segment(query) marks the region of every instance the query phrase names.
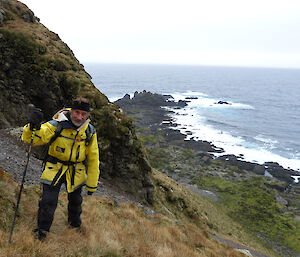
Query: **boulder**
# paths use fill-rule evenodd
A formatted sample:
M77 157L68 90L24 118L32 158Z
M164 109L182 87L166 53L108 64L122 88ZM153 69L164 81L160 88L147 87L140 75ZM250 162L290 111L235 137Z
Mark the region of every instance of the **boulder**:
M253 256L249 250L245 249L234 249L237 251L244 254L245 256L249 257L253 257Z
M27 12L22 16L25 22L34 23L36 20L33 12L29 11Z

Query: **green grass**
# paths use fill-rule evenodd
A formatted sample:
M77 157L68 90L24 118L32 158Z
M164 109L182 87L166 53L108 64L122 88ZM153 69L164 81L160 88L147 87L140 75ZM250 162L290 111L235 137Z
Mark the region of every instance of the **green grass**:
M223 209L226 213L255 236L259 234L268 240L275 241L300 253L300 246L299 242L300 236L300 223L294 220L292 212L287 211L285 207L279 205L276 201L276 195L278 192L272 188L272 183L280 183L270 181L264 177L246 173L241 173L238 167L229 165L219 160L211 160L208 164L204 165L197 163L197 153L190 149L185 149L181 147L173 148L172 147L164 148L154 147L155 144L159 145L162 139L157 136L149 135L148 131L139 130L140 136L147 147L147 151L152 167L169 174L173 174L175 170L180 170L179 177L188 177L192 178L194 184L197 184L200 189L206 189L215 192L223 200L217 204L219 209ZM177 202L168 190L166 199L173 204ZM289 206L298 204L297 199L289 199ZM217 223L211 222L209 226L218 230L220 229ZM223 176L208 175L216 173Z
M226 207L227 213L237 221L254 233L259 233L288 247L299 253L300 251L300 246L299 242L300 238L300 222L294 221L292 213L284 211L283 207L278 204L275 197L276 191L266 186L263 177L255 177L246 181L238 182L234 182L217 177L200 177L194 178L193 182L197 184L199 188L202 188L214 191L222 198L222 205Z
M0 32L2 33L4 38L6 39L9 46L12 49L18 54L16 55L22 56L26 62L33 63L35 63L37 58L41 55L45 54L47 50L46 47L41 44L34 42L29 35L19 32L13 32L5 30L1 30Z
M153 168L155 168L159 169L165 167L169 167L170 165L170 155L168 151L164 149L160 148L148 148L147 151L149 158L150 163Z

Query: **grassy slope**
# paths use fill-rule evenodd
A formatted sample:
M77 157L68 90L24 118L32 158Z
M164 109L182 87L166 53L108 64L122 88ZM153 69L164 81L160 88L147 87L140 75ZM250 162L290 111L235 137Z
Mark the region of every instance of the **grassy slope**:
M46 241L42 243L33 238L31 231L35 226L36 222L37 206L40 190L38 186L26 187L23 193L18 217L13 237L13 245L8 244L9 231L14 211L19 186L1 169L0 172L0 256L87 256L91 257L95 256L154 256L192 256L228 256L235 257L244 255L235 251L229 246L225 246L210 238L210 232L216 232L215 227L225 233L231 232L230 226L236 227L235 234L231 239L238 239L257 248L257 244L244 234L239 226L221 213L215 206L205 199L197 196L160 173L153 171L157 187L165 189L157 191L155 208L162 211L154 215L147 215L140 209L129 203L125 203L118 205L109 199L98 197L92 197L84 198L83 209L83 230L80 234L66 227L67 194L61 193L53 225ZM185 210L178 209L178 201L174 199L184 197L185 204L190 210L190 215L186 216ZM174 197L173 202L166 199L166 189L171 190Z
M161 173L154 170L154 179L156 188L155 201L155 209L162 213L170 215L181 221L191 222L211 234L215 234L223 238L252 249L255 249L260 252L270 256L277 256L277 254L265 248L260 241L258 241L256 237L246 231L243 226L232 219L227 214L227 209L219 203L199 195L195 193Z
M269 242L271 245L277 242L279 249L281 245L299 253L300 249L299 241L300 235L300 222L294 219L295 214L289 209L279 204L276 199L279 196L283 196L292 203L291 195L287 195L283 192L279 192L275 190L276 186L282 183L277 180L251 174L240 171L238 167L225 164L223 162L215 160L205 164L199 162L200 157L194 151L177 146L175 147L170 146L163 148L159 147L158 142L165 140L158 135L144 135L145 131L139 129L140 139L146 144L151 165L156 168L170 175L174 175L174 171L176 168L178 177L185 177L191 179L191 182L200 189L209 190L219 195L220 201L214 205L223 210L227 215L231 217L250 233L264 239L262 243ZM229 225L227 231L234 235L238 235L229 221L224 222L225 227L222 227L222 232L226 231L226 226ZM205 205L204 210L209 209ZM212 224L216 225L215 220ZM211 221L215 218L210 218Z
M292 211L286 211L285 208L276 202L276 191L266 185L269 183L265 177L255 177L246 181L238 182L234 182L219 178L199 177L193 181L200 186L199 187L215 191L222 199L221 204L227 209L227 213L240 222L243 226L248 228L252 232L264 235L267 238L277 241L299 253L300 249L299 241L300 235L300 222L295 220Z

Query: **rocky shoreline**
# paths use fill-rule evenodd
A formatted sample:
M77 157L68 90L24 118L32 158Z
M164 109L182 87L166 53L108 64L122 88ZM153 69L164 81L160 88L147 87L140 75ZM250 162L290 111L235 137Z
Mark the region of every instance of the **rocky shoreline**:
M164 96L144 91L135 93L132 99L127 95L115 102L128 116L132 117L137 129L137 134L144 143L152 166L193 191L199 194L204 195L213 201L217 201L221 200L217 191L210 187L208 192L204 187L198 186L198 181L207 178L214 179L219 178L238 184L242 182L251 181L261 177L264 186L274 192L274 200L280 208L281 215L292 215L295 220L300 220L300 183L296 183L292 176L299 176L299 172L290 169L286 169L274 162L267 162L260 164L244 161L242 156L226 155L223 150L215 146L210 142L207 141L185 140L186 136L175 128L179 125L171 119L172 110L164 107L181 108L188 104L188 101L184 101L179 104L169 100L170 96ZM289 249L277 242L268 240L268 243L275 251L282 254L282 256L296 256ZM263 242L268 239L262 237Z
M158 130L166 140L167 144L172 142L186 148L202 152L202 158L207 159L216 159L230 164L236 166L240 169L250 171L258 175L265 175L267 174L285 182L290 185L295 184L292 176L299 176L300 172L290 169L286 169L275 162L266 162L263 164L259 164L246 161L243 160L242 155L238 156L224 154L217 157L213 153L222 153L224 150L215 146L210 142L201 140L197 141L193 139L189 140L184 140L186 136L175 128L179 125L171 119L170 115L173 111L164 107L180 108L184 107L188 104L189 100L174 102L171 95L162 95L155 93L148 92L144 90L143 92L135 92L133 98L132 98L127 94L122 98L114 102L129 116L133 117L135 123L138 128L148 128L153 133L157 133ZM226 104L224 103L216 103L219 104Z

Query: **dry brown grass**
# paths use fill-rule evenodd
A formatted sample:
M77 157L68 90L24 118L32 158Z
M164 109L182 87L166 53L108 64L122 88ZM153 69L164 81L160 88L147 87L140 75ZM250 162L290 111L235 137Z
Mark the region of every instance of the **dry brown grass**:
M29 188L25 188L22 198L20 211L13 235L13 245L8 244L9 231L10 223L0 228L0 257L27 257L82 256L90 257L109 256L113 257L122 256L127 257L131 256L148 257L177 257L187 256L191 257L214 256L218 257L223 256L234 257L245 256L229 247L221 244L210 238L208 231L188 222L184 222L161 214L147 215L139 208L130 203L123 203L117 206L109 199L98 197L89 197L84 199L82 216L83 222L81 233L68 228L66 223L67 217L67 198L66 193L61 193L53 225L45 242L36 241L31 232L36 223L37 205L40 189L36 186ZM1 180L2 186L14 189L8 191L11 195L1 195L0 206L7 198L16 200L18 187L8 179Z

